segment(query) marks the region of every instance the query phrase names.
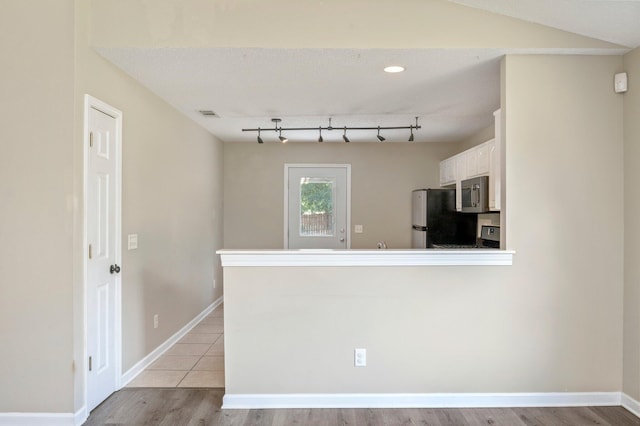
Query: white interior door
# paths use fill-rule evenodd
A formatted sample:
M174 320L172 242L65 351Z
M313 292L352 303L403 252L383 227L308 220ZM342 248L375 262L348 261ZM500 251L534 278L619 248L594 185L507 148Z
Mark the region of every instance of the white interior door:
M87 326L86 332L87 366L87 408L89 412L118 389L119 363L117 359L117 320L119 302L120 242L120 203L119 199L120 177L119 157L120 143L119 123L117 118L93 107L88 107L87 123L89 134L89 144L87 156L86 192L87 256L86 304Z
M350 202L350 165L285 165L286 187L285 207L287 222L285 226L285 247L291 249L315 248L332 249L344 249L349 248L350 228L349 218Z

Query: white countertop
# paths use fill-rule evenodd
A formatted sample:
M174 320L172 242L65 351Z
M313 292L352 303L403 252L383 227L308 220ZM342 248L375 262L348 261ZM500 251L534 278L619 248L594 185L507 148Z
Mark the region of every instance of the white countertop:
M220 255L223 267L254 266L423 266L503 265L512 265L514 250L483 249L406 249L360 250L356 249L344 250L318 249L285 250L267 249L222 249L215 252Z

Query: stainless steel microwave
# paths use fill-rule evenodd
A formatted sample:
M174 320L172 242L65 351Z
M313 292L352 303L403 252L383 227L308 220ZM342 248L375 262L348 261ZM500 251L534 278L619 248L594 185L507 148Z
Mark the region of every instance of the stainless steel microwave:
M462 211L464 213L481 213L489 211L488 196L488 176L483 176L461 181L461 189Z

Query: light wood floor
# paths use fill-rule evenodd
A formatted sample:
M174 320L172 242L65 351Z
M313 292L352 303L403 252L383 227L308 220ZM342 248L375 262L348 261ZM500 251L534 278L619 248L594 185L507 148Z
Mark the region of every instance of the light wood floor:
M117 392L94 410L85 425L269 425L416 425L455 426L476 425L512 426L581 426L588 425L615 426L640 425L640 420L622 407L531 408L475 409L290 409L268 410L220 410L224 389L144 389L124 389Z

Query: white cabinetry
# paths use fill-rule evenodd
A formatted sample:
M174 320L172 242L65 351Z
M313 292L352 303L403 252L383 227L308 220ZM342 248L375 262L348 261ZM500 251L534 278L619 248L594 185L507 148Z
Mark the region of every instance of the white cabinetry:
M474 177L478 175L478 153L477 146L459 154L466 157L466 177Z
M489 142L485 142L460 154L466 157L466 178L470 178L478 176L483 176L488 175L490 171L489 148Z
M489 145L491 141L479 145L476 149L477 155L477 175L479 176L486 175L490 173Z
M445 186L452 185L456 183L456 167L455 156L440 162L440 186Z
M468 156L463 153L456 156L452 157L456 162L457 168L460 172L456 177L456 209L461 212L462 209L462 200L461 181L466 179L468 177L467 172Z
M456 209L461 211L461 181L470 178L481 176L489 176L489 207L491 211L499 211L501 207L501 186L502 178L501 155L502 140L501 135L501 118L500 110L494 111L495 122L495 138L442 161L440 165L440 186L456 185Z
M495 138L491 141L489 141L489 207L491 211L500 211L501 207L502 164L502 146L503 148L501 129L501 110L494 111L495 125Z

